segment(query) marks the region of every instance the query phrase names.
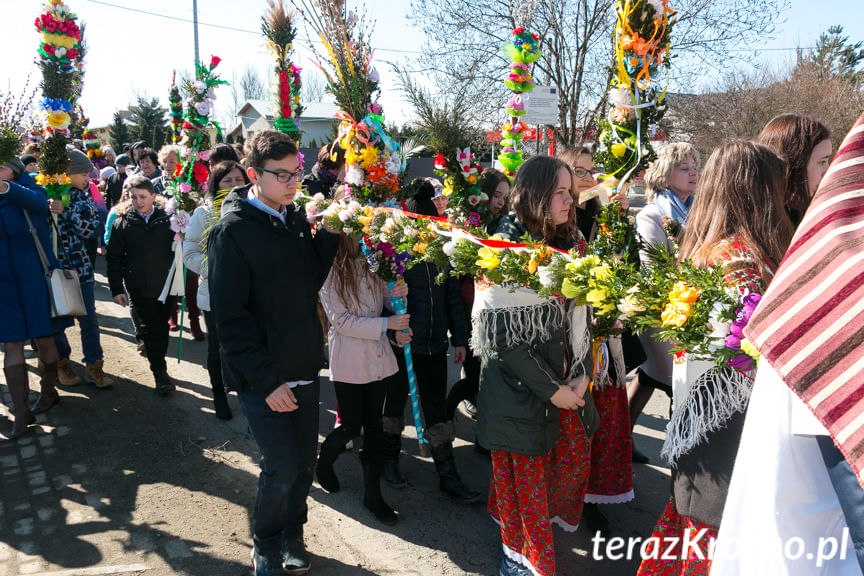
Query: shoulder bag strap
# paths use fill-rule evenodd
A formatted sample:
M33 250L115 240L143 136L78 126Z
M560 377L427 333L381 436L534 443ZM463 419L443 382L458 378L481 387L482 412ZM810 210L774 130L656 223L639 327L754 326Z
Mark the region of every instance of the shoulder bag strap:
M39 239L30 217L26 209L22 209L23 212L28 225L29 230L32 237L44 272L46 277L50 276L50 269L49 262Z

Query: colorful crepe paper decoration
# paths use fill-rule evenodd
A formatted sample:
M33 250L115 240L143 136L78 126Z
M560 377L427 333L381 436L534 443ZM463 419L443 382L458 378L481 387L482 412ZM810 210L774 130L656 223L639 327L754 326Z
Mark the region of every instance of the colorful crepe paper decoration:
M76 83L80 84L81 59L83 55L81 43L82 34L77 22L77 16L60 0L48 0L35 24L41 40L38 52L38 60L42 73L42 83L43 97L40 102L40 112L44 130L44 140L39 161L40 173L37 177L37 182L44 187L49 198L62 200L68 205L69 178L66 174L68 163L66 145L72 119L72 102L76 96Z
M275 59L274 74L275 72L273 98L274 124L277 130L286 134L300 131L299 118L304 108L300 102L301 83L300 68L291 61L293 42L296 36L296 28L293 23L294 13L286 10L283 0L268 0L269 8L262 20L262 32L266 39L268 48Z
M309 26L321 40L326 53L315 53L319 60L317 64L325 76L328 90L341 110L336 115L339 120L337 143L345 151L346 169L343 185L345 195L366 204L383 205L394 205L399 201L401 177L407 163L399 143L391 138L384 129L385 120L382 107L378 102L380 74L371 64L374 51L370 45L370 34L365 25L365 17L358 18L353 12L347 11L342 4L321 0L304 0L304 16Z
M512 39L503 46L502 53L511 60L510 71L504 83L513 93L505 107L510 120L502 126L501 151L498 156L498 160L506 174L512 178L523 161L521 149L521 143L527 126L518 119L526 113L522 94L531 92L536 84L532 74L532 66L541 56L540 46L542 41L537 34L527 32L522 26L513 30Z
M620 0L615 7L618 17L615 33L614 75L609 96L609 112L598 121L600 127L599 148L593 159L605 169L605 178L615 178L623 184L630 176L645 168L656 156L648 137L651 130L662 119L666 108L664 100L665 91L652 86L652 75L656 76L660 67L669 67L670 40L674 13L668 6L668 0Z
M172 83L169 92L170 122L171 126L171 138L172 144L177 144L181 139L181 134L183 123L183 112L182 97L179 89L176 84L176 72L172 74Z

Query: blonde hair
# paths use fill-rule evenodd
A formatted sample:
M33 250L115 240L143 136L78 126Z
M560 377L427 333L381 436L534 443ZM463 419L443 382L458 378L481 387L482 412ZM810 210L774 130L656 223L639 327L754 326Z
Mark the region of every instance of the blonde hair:
M700 166L700 156L695 147L688 143L679 142L669 144L658 151L657 159L648 167L644 177L646 188L647 201L652 202L656 192L666 188L674 170L682 163L688 155L692 157L698 171Z
M170 144L162 146L158 153L158 160L161 166L165 167L165 162L169 155L173 153L177 155L178 161L180 158L179 154L180 150L179 146Z

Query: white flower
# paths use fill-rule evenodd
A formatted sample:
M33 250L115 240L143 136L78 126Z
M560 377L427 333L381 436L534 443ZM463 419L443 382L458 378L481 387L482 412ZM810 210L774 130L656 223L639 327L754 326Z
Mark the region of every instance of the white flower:
M397 175L401 172L402 162L401 156L395 153L388 155L386 161L385 166L387 171L392 174Z
M357 213L357 211L361 208L361 204L355 200L353 200L348 203L347 209L352 216Z
M353 233L353 229L349 227L345 227L342 231L346 234L350 234L349 235Z
M650 4L654 9L658 17L664 13L664 9L661 0L646 0L648 4Z
M349 184L353 184L358 186L362 186L365 182L365 174L363 170L357 165L352 164L348 168L345 175L345 182Z
M554 274L552 269L548 266L538 266L537 273L540 284L545 287L551 287L554 282Z
M338 216L340 220L344 223L351 219L351 215L347 210L343 210L338 213Z
M166 202L164 210L169 216L173 214L176 209L177 202L176 198L172 196Z
M380 80L380 75L376 68L371 68L368 73L367 77L370 82L374 83L378 83Z
M720 302L716 302L712 308L708 321L712 329L710 336L709 349L713 351L719 350L725 347L725 339L730 333L732 321L720 319L725 309L724 305Z
M620 318L626 319L633 315L636 312L640 312L646 309L644 305L640 303L635 293L628 291L627 295L619 301L617 308L621 314Z
M444 244L442 248L444 253L449 257L452 257L456 252L457 246L455 240L450 240Z
M195 104L195 108L198 114L202 116L206 116L209 114L211 107L209 101L203 101Z
M418 231L412 228L408 227L405 227L403 231L407 236L412 237L416 237L419 233Z
M633 105L632 95L628 87L615 88L613 87L609 93L609 100L612 105L616 107L625 107Z
M194 90L199 94L204 94L207 90L207 86L203 81L197 80L192 85Z

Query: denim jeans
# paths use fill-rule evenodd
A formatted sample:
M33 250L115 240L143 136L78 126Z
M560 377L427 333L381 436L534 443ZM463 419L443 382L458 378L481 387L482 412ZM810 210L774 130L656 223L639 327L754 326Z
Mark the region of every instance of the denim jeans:
M81 336L81 343L84 355L83 360L87 365L103 359L103 352L100 342L100 331L95 306L94 282L80 285L87 315L75 318L79 324ZM59 359L63 360L69 358L71 354L71 348L64 330L55 335L54 340L58 351Z
M297 386L292 389L299 407L294 412L281 413L272 411L261 394L253 389L246 389L239 392L238 397L244 414L261 453L259 464L261 469L253 519L253 539L255 547L259 554L272 557L281 553L283 542L302 537L304 524L307 520L307 506L306 501L313 479L317 455L319 415L320 382L317 378L310 384Z
M864 573L864 491L858 482L855 472L839 450L830 436L816 436L817 441L831 481L836 492L849 529L849 534L854 546L859 566Z

